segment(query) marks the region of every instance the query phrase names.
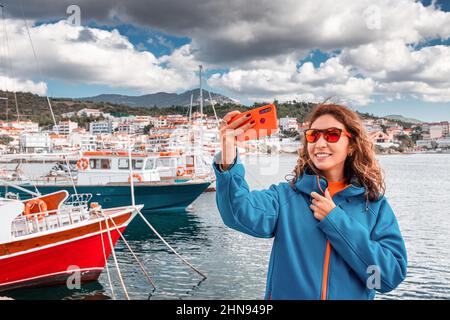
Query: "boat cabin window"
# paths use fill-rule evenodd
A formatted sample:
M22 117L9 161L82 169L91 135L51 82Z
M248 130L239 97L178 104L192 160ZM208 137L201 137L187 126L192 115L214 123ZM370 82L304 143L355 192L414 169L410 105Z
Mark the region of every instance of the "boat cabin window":
M118 168L121 169L129 169L129 163L128 159L118 159Z
M143 162L145 162L141 159L134 160L133 158L132 162L133 166L133 169L139 170L143 168Z
M176 159L170 158L159 158L157 161L157 166L160 167L175 167L176 165Z
M144 159L132 159L132 163L133 169L139 170L143 168ZM118 168L121 169L129 169L129 160L127 159L119 159L118 164Z
M109 159L90 159L89 161L91 169L106 169L106 170L111 168L111 160Z
M189 166L194 166L194 156L190 156L186 157L186 165Z
M151 170L154 169L154 160L152 159L147 159L145 166L146 171L147 170Z

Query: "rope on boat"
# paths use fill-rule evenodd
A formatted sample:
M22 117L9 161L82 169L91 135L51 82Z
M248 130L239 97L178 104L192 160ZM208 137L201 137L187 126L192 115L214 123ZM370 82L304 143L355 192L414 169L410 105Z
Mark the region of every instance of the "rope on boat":
M68 170L70 178L77 200L80 200L76 187L72 173L70 166L69 160L67 159L66 155L63 155L63 159L65 160Z
M196 268L179 254L178 254L174 248L172 248L156 230L143 215L138 207L134 206L135 210L137 210L137 211L140 216L148 226L169 249L179 258L187 265L206 280L207 276L199 270Z
M117 300L116 299L112 283L110 274L107 260L106 255L104 242L103 237L103 230L101 224L101 219L99 222L100 231L100 235L102 244L103 253L107 275L108 281L111 289L113 300Z
M103 209L101 212L103 216L105 219L106 226L108 234L109 243L110 243L111 250L118 275L120 281L126 297L128 301L129 300L130 300L126 287L124 283L122 275L120 269L115 252L109 227L108 220L108 216L107 218L103 211Z
M134 258L139 265L143 273L146 277L148 281L151 285L153 288L153 290L156 290L156 287L153 281L146 271L143 265L138 258L128 243L124 237L122 233L117 226L114 221L110 216L109 218L117 230L121 238L124 242L127 247L132 254Z

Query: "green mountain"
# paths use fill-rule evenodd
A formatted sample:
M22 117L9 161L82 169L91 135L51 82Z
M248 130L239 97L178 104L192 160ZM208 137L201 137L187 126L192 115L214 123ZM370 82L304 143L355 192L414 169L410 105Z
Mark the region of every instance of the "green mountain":
M133 107L155 107L165 108L175 106L189 106L191 102L191 97L192 95L194 105L198 105L200 100L200 89L194 89L180 94L161 92L139 96L132 96L113 94L103 94L96 96L77 99L81 101L102 102L126 105ZM238 102L225 96L211 92L211 98L215 104L238 104ZM210 104L208 91L203 90L203 97L205 105Z
M64 113L75 112L85 108L97 109L103 112L112 114L114 116L141 115L158 116L162 115L175 114L188 115L188 106L184 105L176 105L161 108L155 107L134 107L126 104L107 102L94 101L66 98L50 98L53 111L57 122L63 119L61 115ZM49 128L54 124L46 98L38 95L26 92L17 92L17 99L20 120L30 120L39 123L42 127ZM273 101L277 106L277 114L278 118L287 117L296 118L300 122L304 122L307 115L314 107L314 103L304 102L280 103ZM7 98L7 100L0 99L0 120L17 120L17 114L13 92L0 91L0 98ZM216 115L220 118L230 111L237 110L243 112L251 108L263 105L264 103L256 103L250 107L238 104L233 100L223 96L222 103L217 103L215 106ZM80 126L87 127L87 124L96 119L84 118L72 118L73 121L77 121ZM214 111L210 103L205 102L204 107L204 113L211 116L214 115ZM419 121L414 119L408 119L401 116L396 116L391 120L401 123L411 123L413 122L400 120L401 119L412 120ZM380 118L370 114L362 113L358 114L363 118ZM187 91L185 95L190 97L194 92ZM193 106L193 112L198 111L198 106ZM204 94L204 98L210 97ZM213 94L213 99L217 99Z
M382 117L390 120L394 120L408 123L419 124L423 122L423 121L418 120L413 118L408 118L401 115L388 115L386 116Z

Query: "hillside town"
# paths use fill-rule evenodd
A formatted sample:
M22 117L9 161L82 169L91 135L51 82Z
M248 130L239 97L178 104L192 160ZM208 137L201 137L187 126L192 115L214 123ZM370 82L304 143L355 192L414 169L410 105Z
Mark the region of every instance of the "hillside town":
M217 118L194 112L192 116L177 114L162 116L127 116L117 117L99 110L86 108L78 111L62 114L63 120L51 129L45 129L30 120L0 121L0 153L5 154L30 153L55 153L81 151L112 150L124 150L130 140L134 144L134 149L149 152L160 152L173 150L180 141L180 132L187 129L190 122L199 125L198 119L205 119L200 123L203 127L204 145L211 153L217 152L218 145ZM379 153L441 151L450 148L449 121L431 123L424 122L415 124L410 127L403 127L398 121L394 121L384 118L364 119L363 123ZM296 153L301 143L299 137L302 132L308 127L308 123L300 122L297 118L288 116L279 119L279 133L269 138L248 142L245 152L277 152ZM89 123L81 125L78 120L84 117L91 119Z

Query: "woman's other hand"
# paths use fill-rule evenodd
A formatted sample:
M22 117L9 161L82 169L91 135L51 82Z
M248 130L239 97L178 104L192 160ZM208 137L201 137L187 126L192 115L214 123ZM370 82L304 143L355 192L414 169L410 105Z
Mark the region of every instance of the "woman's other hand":
M332 198L329 192L328 187L325 191L325 196L321 196L321 195L315 192L312 192L311 195L313 198L312 203L310 207L314 214L314 217L320 221L322 221L336 206L332 199Z

